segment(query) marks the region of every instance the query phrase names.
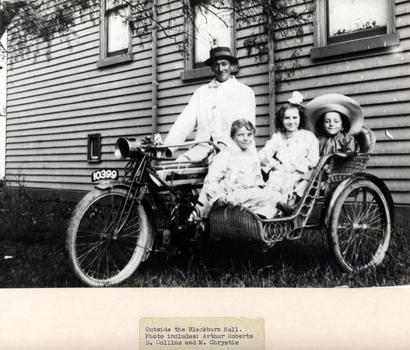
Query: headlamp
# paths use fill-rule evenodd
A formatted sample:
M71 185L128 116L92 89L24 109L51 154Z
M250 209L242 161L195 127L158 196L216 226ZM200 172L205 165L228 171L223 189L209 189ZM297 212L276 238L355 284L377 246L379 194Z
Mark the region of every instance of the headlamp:
M138 157L141 153L141 143L134 138L119 138L116 143L115 150L115 155L118 159L133 158Z

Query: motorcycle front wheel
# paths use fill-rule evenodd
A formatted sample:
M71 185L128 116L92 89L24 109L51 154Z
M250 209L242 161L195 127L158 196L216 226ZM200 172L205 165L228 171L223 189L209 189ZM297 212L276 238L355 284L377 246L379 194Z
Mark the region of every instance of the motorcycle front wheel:
M137 269L149 251L149 225L147 215L142 204L138 203L130 204L130 200L126 201L127 190L122 188L113 188L106 190L101 190L96 188L87 194L77 205L70 221L66 239L66 252L70 269L76 278L88 286L96 287L117 285L129 278Z

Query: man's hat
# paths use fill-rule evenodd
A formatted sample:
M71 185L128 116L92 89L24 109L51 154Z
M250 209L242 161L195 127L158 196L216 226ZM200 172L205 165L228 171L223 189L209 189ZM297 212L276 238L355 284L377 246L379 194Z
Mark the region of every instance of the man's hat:
M217 47L210 50L210 58L205 61L205 65L210 66L212 65L213 61L220 59L226 59L230 61L234 64L238 64L238 60L233 56L232 55L229 47Z
M345 128L344 132L354 135L358 134L362 128L364 117L364 112L358 103L351 98L340 94L327 94L315 98L306 105L305 110L306 118L307 116L306 128L318 135L323 132L322 126L317 124L319 120L326 112L338 112L347 118L351 127Z

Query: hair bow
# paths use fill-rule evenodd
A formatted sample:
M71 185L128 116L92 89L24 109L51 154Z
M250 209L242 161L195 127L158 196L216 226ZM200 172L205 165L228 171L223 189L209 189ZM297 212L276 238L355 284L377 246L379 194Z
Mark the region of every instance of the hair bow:
M304 99L303 95L299 92L298 91L294 91L292 97L293 98L288 99L289 102L296 105L300 105L303 101Z

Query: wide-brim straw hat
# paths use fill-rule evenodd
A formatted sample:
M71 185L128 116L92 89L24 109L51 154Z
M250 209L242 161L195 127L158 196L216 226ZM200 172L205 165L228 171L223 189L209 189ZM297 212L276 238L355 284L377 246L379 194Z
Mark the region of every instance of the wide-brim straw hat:
M364 113L360 105L356 101L351 98L341 94L327 94L315 98L306 105L305 112L307 119L306 124L306 128L316 134L317 136L323 133L322 126L317 124L321 116L328 112L337 112L345 116L348 120L350 124L350 128L342 130L346 133L354 135L359 133L363 125L364 117Z
M234 64L238 64L238 60L232 55L229 47L217 47L210 50L210 58L205 61L205 65L209 66L213 65L212 64L215 60L226 59L230 61Z

